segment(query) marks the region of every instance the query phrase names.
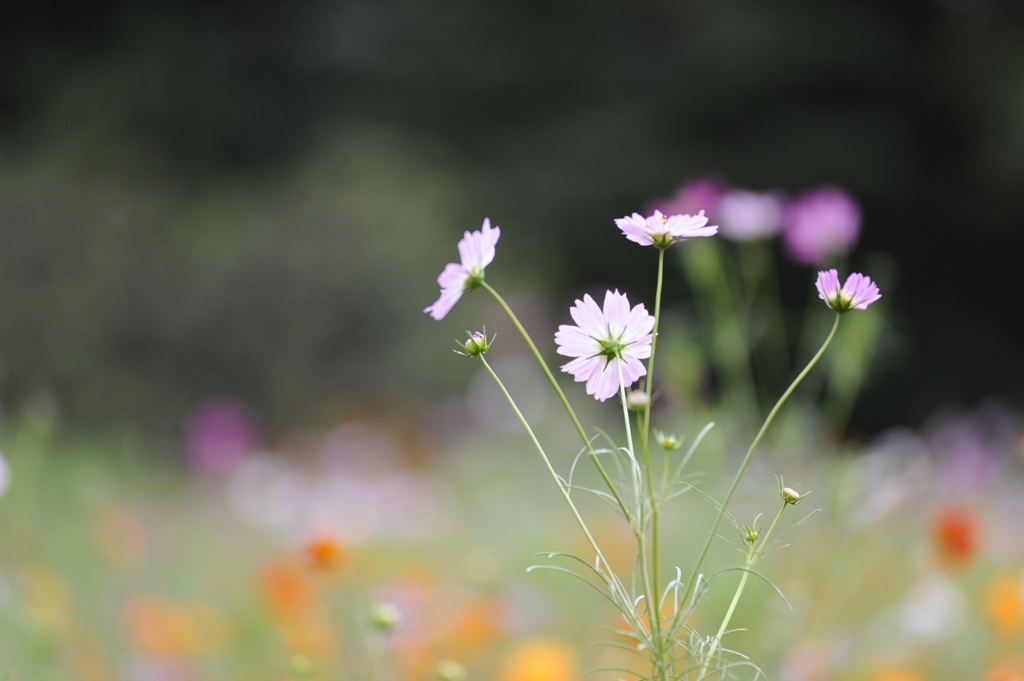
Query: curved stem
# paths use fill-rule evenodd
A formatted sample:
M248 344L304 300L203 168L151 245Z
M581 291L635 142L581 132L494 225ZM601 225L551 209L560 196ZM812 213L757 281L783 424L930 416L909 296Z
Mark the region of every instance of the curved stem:
M619 506L627 521L631 526L635 525L633 518L607 473L583 427L554 376L530 336L506 302L491 286L484 281L481 286L491 293L509 317L527 344L559 398L571 419L591 458L594 462L600 474Z
M719 629L703 662L697 680L702 681L705 677L712 658L718 647L741 597L749 576L749 571L758 560L762 557L762 553L778 521L789 504L783 500L783 504L765 535L761 540L760 549L755 550L752 545L746 561L746 567L736 591Z
M597 557L607 570L608 575L611 575L611 569L605 558L579 512L565 486L557 474L537 437L504 385L484 357L480 355L481 362L495 381L504 395L527 432L536 449L540 454L546 467L569 506L576 520L595 552Z
M713 525L688 581L683 600L684 604L693 592L697 576L729 503L743 475L749 464L753 454L776 415L792 393L823 355L833 339L838 328L841 315L837 313L832 329L822 346L779 399L767 417L751 445L740 467L720 508Z

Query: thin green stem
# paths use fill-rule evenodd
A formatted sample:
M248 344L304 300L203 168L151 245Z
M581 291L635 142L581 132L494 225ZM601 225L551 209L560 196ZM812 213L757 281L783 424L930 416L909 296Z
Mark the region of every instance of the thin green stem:
M789 504L784 500L783 504L765 535L761 540L760 549L756 550L751 546L746 561L745 569L733 598L701 667L697 681L702 681L705 677L712 658L718 647L741 597L749 576L750 570L762 556L763 551L778 521Z
M548 471L569 507L580 528L586 537L596 555L598 562L604 569L604 577L611 591L612 600L621 603L624 609L631 602L624 587L618 579L590 531L572 499L566 486L559 477L534 432L500 379L481 354L481 361L499 387L528 434L535 447L541 456ZM633 618L631 624L635 627L639 627L639 621L634 612L623 610L625 616Z
M768 541L776 525L789 503L783 500L783 504L769 528L761 540L760 548L758 550L755 557L754 562L762 557L764 550L768 544Z
M559 477L534 432L500 379L483 356L480 355L481 362L496 382L528 434L535 447L541 456L545 465L571 510L576 520L595 552L597 557L610 573L610 568L595 540L590 532L565 486Z
M649 438L651 408L653 401L653 383L655 354L660 320L660 312L662 293L665 249L659 249L658 271L650 355L648 361L646 386L648 399L645 406L641 438L651 513L651 549L652 553L651 562L652 586L655 598L660 600L660 577L659 573L660 555L659 527L660 503L655 497L650 459ZM660 632L660 613L659 616L658 614Z
M553 374L528 333L504 299L487 282L482 282L481 286L492 295L504 310L527 344L571 419L589 454L606 485L615 499L630 526L635 524L628 508L619 494L593 447L592 443Z
M659 259L654 314L654 324L652 332L651 351L648 361L646 386L648 399L645 407L642 434L642 442L646 448L649 432L651 407L653 400L653 370L660 318L660 311L663 283L664 255L664 249L659 249Z
M753 454L776 415L792 393L819 360L822 356L832 341L838 328L841 315L837 313L832 329L822 346L779 399L767 417L752 443L738 471L720 508L713 525L688 581L683 599L684 603L688 600L693 591L699 571L706 556L721 520L741 479L751 460Z
M745 570L742 575L736 591L717 634L711 644L709 651L705 654L704 658L697 681L703 681L706 675L707 670L727 627L733 613L739 601L749 577L750 572Z
M652 586L647 556L645 531L644 526L644 505L641 501L639 505L641 516L640 524L636 534L642 579L650 629L655 646L655 653L660 657L662 647L660 615L658 611L658 599L657 592L652 590ZM630 456L635 470L637 465L625 392L625 387L622 370L622 362L618 360L617 365L619 377L620 396ZM640 490L634 473L635 493L639 499Z

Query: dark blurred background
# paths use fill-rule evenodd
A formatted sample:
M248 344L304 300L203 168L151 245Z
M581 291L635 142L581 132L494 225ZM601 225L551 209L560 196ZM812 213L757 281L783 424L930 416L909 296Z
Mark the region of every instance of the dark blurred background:
M368 0L89 2L0 0L0 404L11 413L41 394L55 396L67 421L89 426L155 416L177 422L197 401L222 393L244 399L273 424L318 422L373 401L420 400L464 388L468 373L451 358L451 338L479 322L483 296L469 298L439 325L420 311L436 298L435 276L454 255L457 237L489 216L504 232L489 282L550 302L554 322L573 298L594 284L615 285L650 300L654 289L651 252L627 247L610 220L671 194L684 179L711 174L743 187L788 191L836 183L857 197L864 211L863 237L850 265L885 262L891 339L854 411L853 429L864 433L922 419L943 405L987 398L1024 402L1024 269L1019 266L1024 230L1024 4L995 0L911 2L448 1ZM796 309L806 302L813 272L795 265L782 270L782 296ZM684 279L670 267L667 297L686 297Z

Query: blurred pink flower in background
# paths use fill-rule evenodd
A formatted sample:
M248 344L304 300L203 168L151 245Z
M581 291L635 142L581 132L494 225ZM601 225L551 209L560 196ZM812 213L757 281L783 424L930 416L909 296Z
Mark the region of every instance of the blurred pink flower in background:
M725 193L718 202L717 213L721 235L733 241L748 241L768 238L777 234L781 230L785 207L784 198L778 193L761 193L736 189Z
M184 442L186 458L190 465L201 472L216 476L225 475L247 456L260 448L262 440L260 426L252 412L239 402L226 398L219 398L202 403L189 417L185 427Z
M689 181L680 186L671 199L660 201L651 205L649 211L658 210L667 215L683 214L696 215L702 210L709 219L717 219L720 198L728 190L725 183L715 178L706 177Z
M861 223L861 213L858 205L848 194L839 188L828 187L803 194L791 204L786 212L783 227L783 237L788 255L796 262L807 265L818 265L826 263L835 257L847 254L858 241Z

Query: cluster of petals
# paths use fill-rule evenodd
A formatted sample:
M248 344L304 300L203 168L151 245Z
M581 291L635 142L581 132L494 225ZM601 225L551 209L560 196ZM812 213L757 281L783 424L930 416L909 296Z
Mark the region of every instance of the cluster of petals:
M796 262L807 265L820 265L849 252L858 241L861 224L861 211L854 199L841 189L830 187L807 193L797 198L787 209L782 235L788 255Z
M495 247L500 235L500 227L491 227L489 219L485 218L480 231L466 232L458 244L460 263L448 263L436 281L441 286L440 298L423 310L436 320L442 320L461 297L464 291L477 287L483 282L484 269L492 262L495 256Z
M656 209L652 215L645 218L638 213L621 218L615 219L615 223L628 239L642 245L653 245L664 248L672 244L689 238L711 236L717 233L718 226L707 226L708 219L702 210L696 215L681 214L677 215L667 215Z
M869 277L859 273L851 273L845 282L841 287L836 269L818 272L816 286L820 297L834 311L842 313L855 309L864 311L868 306L881 298L878 287Z
M586 392L602 402L616 394L620 387L620 375L623 387L631 385L647 372L640 360L648 358L651 352L652 332L655 321L641 303L630 309L628 298L617 291L607 291L602 309L589 294L577 301L569 311L577 325L561 325L555 336L559 354L576 358L560 368L579 382L586 382Z
M721 235L730 240L740 242L769 238L777 234L781 228L785 209L784 199L777 193L761 193L745 190L737 189L726 192L719 201L717 211Z

